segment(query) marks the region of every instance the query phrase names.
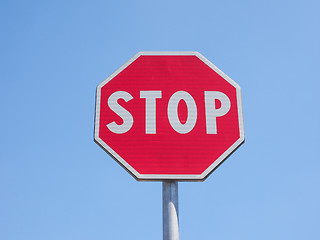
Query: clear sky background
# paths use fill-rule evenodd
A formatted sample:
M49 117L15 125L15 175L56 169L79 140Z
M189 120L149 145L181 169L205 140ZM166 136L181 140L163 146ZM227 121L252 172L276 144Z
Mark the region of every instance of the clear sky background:
M240 240L301 239L320 240L320 159L319 154L320 92L320 2L315 0L293 1L270 0L266 1L105 1L5 1L0 4L0 82L0 240L137 239L162 239L162 187L160 182L138 182L104 152L93 140L95 87L139 51L198 51L240 85L242 89L246 142L203 183L179 183L180 238L184 240L199 239Z

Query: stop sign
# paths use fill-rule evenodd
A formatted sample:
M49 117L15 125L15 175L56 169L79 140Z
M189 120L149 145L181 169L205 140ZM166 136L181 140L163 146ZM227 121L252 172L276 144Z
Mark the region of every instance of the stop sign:
M240 86L233 81L198 52L140 52L132 58L97 87L96 100L95 130L94 137L96 142L138 180L187 180L192 181L203 180L214 170L235 150L244 142L244 130Z

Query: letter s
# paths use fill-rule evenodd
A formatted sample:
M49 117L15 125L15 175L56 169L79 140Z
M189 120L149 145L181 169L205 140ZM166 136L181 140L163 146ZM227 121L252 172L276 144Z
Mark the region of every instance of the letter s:
M110 131L117 134L121 134L125 133L130 130L133 124L133 118L130 112L129 112L124 108L120 105L118 104L118 100L121 98L127 102L133 99L132 95L124 91L117 91L110 95L108 99L108 105L112 111L116 113L118 116L122 118L123 122L123 123L119 125L114 121L108 124L107 125Z

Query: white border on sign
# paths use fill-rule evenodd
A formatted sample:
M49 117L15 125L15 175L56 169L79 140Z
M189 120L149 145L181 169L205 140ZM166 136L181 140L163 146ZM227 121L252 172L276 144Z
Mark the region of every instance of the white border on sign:
M190 51L173 51L175 52L167 51L163 51L159 52L155 51L148 51L144 52L139 52L101 83L97 86L96 95L95 123L94 136L94 140L113 158L131 174L135 178L140 181L159 181L166 180L189 181L203 181L225 160L243 143L245 139L244 128L243 115L242 102L241 91L240 86L225 74L207 59L198 52ZM120 156L99 137L100 108L101 94L101 88L105 85L139 57L143 55L152 55L156 56L161 55L189 55L196 56L228 82L236 88L238 114L240 138L231 146L212 164L202 173L197 175L196 174L190 175L158 174L140 174L132 167Z

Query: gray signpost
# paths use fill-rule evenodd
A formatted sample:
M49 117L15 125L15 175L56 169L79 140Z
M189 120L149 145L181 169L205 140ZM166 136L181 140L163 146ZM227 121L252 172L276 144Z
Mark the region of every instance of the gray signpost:
M164 181L162 187L163 185L163 240L178 240L179 238L179 218L178 197L178 182L174 181Z

